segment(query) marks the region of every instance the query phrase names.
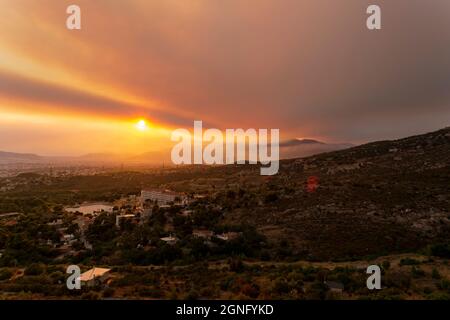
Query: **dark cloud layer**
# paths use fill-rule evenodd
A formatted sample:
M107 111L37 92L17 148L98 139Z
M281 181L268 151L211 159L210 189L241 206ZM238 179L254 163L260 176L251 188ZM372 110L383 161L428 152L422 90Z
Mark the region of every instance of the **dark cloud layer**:
M95 95L81 91L35 80L28 79L23 77L7 73L0 72L0 80L2 97L27 102L27 105L35 105L35 110L38 110L44 106L42 112L55 112L62 108L66 112L92 114L97 116L116 117L120 118L125 117L146 117L150 119L158 119L159 122L175 125L191 125L191 120L166 112L159 110L149 110L144 106L140 106L114 100L110 98Z
M398 0L394 1L328 0L238 0L216 1L207 0L189 1L99 1L79 1L84 16L82 33L68 35L68 44L72 40L87 50L79 51L69 46L64 55L57 53L67 44L59 43L41 47L29 47L29 42L18 40L15 45L22 50L28 50L44 61L53 60L99 82L120 85L132 94L167 105L167 113L160 111L156 116L181 125L195 119L203 120L220 127L257 127L280 128L289 135L308 136L337 141L359 142L401 136L435 129L450 124L450 4L449 0ZM102 112L127 115L142 111L137 106L128 106L78 93L27 84L0 74L0 92L81 108L88 106ZM369 4L379 4L382 9L382 31L370 31L365 28L366 9ZM34 11L35 17L43 17L55 29L61 18L50 10L62 7L54 1L46 0ZM30 1L20 0L22 8L38 6ZM45 39L45 35L38 29L35 36Z

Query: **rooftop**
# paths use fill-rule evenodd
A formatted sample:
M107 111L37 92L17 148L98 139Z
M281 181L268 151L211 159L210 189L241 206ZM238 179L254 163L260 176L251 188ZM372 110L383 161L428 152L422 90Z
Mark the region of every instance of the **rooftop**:
M141 192L154 192L164 194L176 196L180 196L182 194L180 193L175 192L168 190L160 190L156 189L146 188L147 189L142 189Z
M110 271L112 269L103 268L99 268L95 267L81 274L80 279L82 281L89 281L102 276Z

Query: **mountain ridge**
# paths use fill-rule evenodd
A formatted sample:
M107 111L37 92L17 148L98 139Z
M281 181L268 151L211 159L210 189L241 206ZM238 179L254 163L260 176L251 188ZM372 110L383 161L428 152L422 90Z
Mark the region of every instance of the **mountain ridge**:
M124 162L148 164L153 164L170 163L170 149L166 152L160 151L149 151L136 154L101 153L89 153L78 156L43 156L31 153L20 153L0 151L0 163L12 163L16 162L25 163L40 163L44 164L57 163L85 163L89 164L104 163L120 163ZM351 144L335 144L327 143L311 139L292 139L280 143L280 159L287 159L297 157L303 157L330 151L339 150L351 147Z

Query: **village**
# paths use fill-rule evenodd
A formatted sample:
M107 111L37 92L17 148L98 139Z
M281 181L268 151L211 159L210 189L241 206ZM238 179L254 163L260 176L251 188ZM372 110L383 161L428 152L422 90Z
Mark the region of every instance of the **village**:
M174 217L190 218L194 210L189 209L189 205L195 201L205 197L200 195L194 195L191 199L181 193L173 192L169 190L143 189L140 196L133 195L116 201L112 205L96 203L86 203L76 207L68 207L64 210L77 216L73 221L78 227L79 232L78 236L70 232L74 229L65 226L62 218L60 218L48 223L49 226L57 226L57 231L61 234L60 241L64 252L70 254L75 253L71 248L72 244L81 241L86 249L92 249L92 245L86 240L85 233L89 227L99 215L111 215L115 217L115 227L119 230L125 228L125 225L142 225L147 222L151 221L154 211L176 211L176 216L165 214L166 222L163 229L166 236L160 238L161 241L167 244L172 245L179 241L175 232L173 223ZM237 239L241 234L240 232L228 232L216 233L211 230L203 228L194 228L191 235L196 238L203 239L205 244L211 244L209 241L213 238L225 241ZM48 240L48 244L55 246L57 245ZM144 244L140 244L138 248L142 248ZM216 210L220 211L220 206Z
M50 258L49 263L61 265L80 264L83 272L80 277L82 287L97 288L107 286L111 280L111 270L117 266L130 261L137 265L158 265L181 259L200 259L209 253L221 255L234 248L243 236L243 232L237 228L218 228L217 223L220 219L222 207L209 203L206 195L181 193L159 188L143 188L140 193L125 196L111 202L86 202L70 206L55 206L48 217L39 216L40 223L37 227L40 231L32 238L37 251L45 250ZM17 212L0 214L0 226L8 228L16 228L25 223L27 215ZM0 263L7 265L11 264L8 252L0 250ZM23 277L27 269L18 269L12 278ZM21 245L21 250L33 249ZM31 270L35 264L31 263Z

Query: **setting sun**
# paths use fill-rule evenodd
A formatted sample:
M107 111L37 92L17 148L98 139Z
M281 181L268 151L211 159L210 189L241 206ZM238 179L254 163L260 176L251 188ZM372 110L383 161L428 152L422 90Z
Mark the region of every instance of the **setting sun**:
M146 121L142 119L140 120L136 123L136 128L140 131L144 131L148 129L148 126Z

